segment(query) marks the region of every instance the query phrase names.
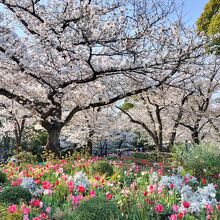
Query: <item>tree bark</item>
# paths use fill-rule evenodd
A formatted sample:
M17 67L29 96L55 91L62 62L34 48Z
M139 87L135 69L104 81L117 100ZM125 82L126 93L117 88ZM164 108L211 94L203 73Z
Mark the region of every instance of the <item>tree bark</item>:
M197 130L194 130L191 135L192 137L193 143L200 145L198 144L200 144L199 133Z
M157 121L158 125L157 131L158 143L158 149L161 153L162 152L164 151L163 144L163 126L160 111L161 113L162 108L158 107L160 106L156 104L154 104L156 108L155 111Z
M93 144L91 139L89 139L87 140L86 153L88 153L91 157L93 150Z
M15 119L14 117L15 121L15 131L14 129L16 144L16 150L18 154L22 149L21 150L21 145L22 137L25 126L25 118L22 119L21 124L19 122L16 117Z
M46 151L49 151L55 154L56 157L61 158L61 154L60 150L61 150L60 140L60 136L61 128L55 128L55 127L48 130L47 129L48 135L48 137L46 147Z

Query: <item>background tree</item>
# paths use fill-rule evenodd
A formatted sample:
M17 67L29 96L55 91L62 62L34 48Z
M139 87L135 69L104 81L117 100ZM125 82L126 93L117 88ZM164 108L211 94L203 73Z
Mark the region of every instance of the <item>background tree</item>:
M216 34L220 34L220 0L209 0L209 1L206 5L203 12L199 18L197 22L197 27L199 32L203 32L208 36L214 35ZM213 40L213 45L217 54L220 54L220 40L219 35Z
M219 111L216 105L215 98L219 96L220 84L219 85L220 79L219 58L211 57L204 56L204 57L200 64L185 69L186 72L190 71L191 73L190 77L180 80L172 82L170 80L169 85L164 84L159 89L148 91L127 100L119 109L126 115L127 115L131 122L138 125L147 132L152 139L155 145L160 151L169 150L169 146L173 145L178 134L177 140L180 140L181 134L187 133L186 139L189 140L190 135L193 143L199 144L201 140L205 139L212 129L218 130L217 122L219 117ZM164 148L165 143L168 147L168 149Z
M109 107L95 108L91 108L91 109L79 112L75 115L73 119L74 123L69 123L62 131L61 136L66 138L67 141L74 143L84 149L89 153L92 153L92 147L104 149L99 149L103 154L106 149L103 148L103 147L110 143L114 142L118 144L117 148L121 148L119 147L125 144L124 143L128 141L129 135L132 136L132 131L129 129L127 121L122 121L121 117L113 106L107 106Z
M191 135L191 139L193 143L198 144L209 135L211 128L214 128L214 122L218 121L219 115L218 109L215 102L216 98L214 98L219 96L220 86L220 67L218 58L214 58L213 62L209 63L208 64L206 60L206 64L190 81L192 82L188 82L191 88L191 89L195 91L193 95L189 98L184 110L184 116L181 121L180 124L189 130Z
M7 134L9 138L10 137L15 140L15 148L17 152L21 151L21 149L22 141L25 135L25 129L29 127L35 123L37 119L32 116L31 112L21 106L16 102L9 100L6 98L1 96L0 113L1 123L1 127L0 132L1 130L1 136L4 137L6 133Z
M127 115L131 122L137 125L143 129L151 138L156 147L160 151L169 151L169 147L174 144L177 133L177 129L181 120L183 116L184 107L188 99L193 93L193 91L185 91L179 88L175 88L165 85L154 91L150 91L142 94L138 96L133 99L133 103L125 102L119 109L126 115Z

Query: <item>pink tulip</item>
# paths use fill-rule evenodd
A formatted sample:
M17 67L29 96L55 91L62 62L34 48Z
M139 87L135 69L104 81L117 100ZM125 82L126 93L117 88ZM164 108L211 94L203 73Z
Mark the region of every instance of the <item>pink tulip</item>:
M30 208L28 207L24 207L22 210L22 211L24 215L28 215L30 212Z
M74 206L78 206L78 205L83 198L83 195L80 195L76 196L72 196L72 205Z
M70 193L72 193L74 188L74 183L72 182L67 182L67 183Z
M17 210L17 206L15 205L12 205L8 206L8 207L7 211L12 214L16 212Z
M149 188L150 193L151 193L155 192L156 188L156 185L150 185Z
M95 193L93 189L90 193L90 195L92 198L95 197Z
M30 220L28 216L29 215L24 215L23 218L23 220Z
M179 206L175 204L172 206L172 209L174 213L178 213L179 209Z
M169 218L169 220L177 220L177 215L176 214L172 214Z
M47 207L46 210L47 213L49 214L51 211L51 207Z

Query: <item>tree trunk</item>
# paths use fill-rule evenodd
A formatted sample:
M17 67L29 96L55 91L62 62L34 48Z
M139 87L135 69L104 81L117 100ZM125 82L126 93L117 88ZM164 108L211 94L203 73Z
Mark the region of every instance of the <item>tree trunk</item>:
M176 131L173 131L171 134L169 141L169 147L171 147L175 144L174 143L176 136Z
M22 149L21 150L21 145L22 137L25 126L25 118L22 119L21 124L19 122L15 117L15 131L14 129L16 144L16 150L18 154Z
M159 152L163 152L164 148L163 150L163 146L162 143L158 143L157 146L157 147L159 151Z
M86 147L86 153L87 153L91 156L92 156L93 150L93 145L92 138L94 134L94 130L90 128L92 127L89 125L88 124L89 130L89 134Z
M194 130L191 135L192 137L193 144L194 143L199 145L200 143L199 136L199 132L196 130Z
M61 151L60 140L60 136L61 128L53 128L47 131L48 133L48 137L46 146L46 150L51 152L55 154L56 157L61 158L61 154L60 149Z
M86 153L89 153L87 154L92 155L93 149L93 147L92 140L90 139L87 140Z

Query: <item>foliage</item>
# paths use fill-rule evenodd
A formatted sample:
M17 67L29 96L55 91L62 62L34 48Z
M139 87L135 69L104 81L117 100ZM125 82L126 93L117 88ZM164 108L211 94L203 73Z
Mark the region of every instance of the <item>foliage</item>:
M125 110L125 111L135 107L135 105L134 104L129 102L125 102L125 104L124 102L120 108L124 110Z
M186 169L193 172L194 175L199 176L209 176L217 174L219 172L220 162L219 157L220 159L220 153L219 148L217 145L213 145L209 144L209 145L202 144L200 145L193 145L189 147L189 151L187 151L183 145L178 146L174 147L173 160L178 162Z
M146 153L136 152L131 155L135 158L141 159L145 159L150 162L161 162L161 161L165 162L169 162L171 158L171 155L168 153L164 153L156 151L153 151L149 153Z
M23 217L22 213L16 212L12 214L10 214L7 212L2 220L4 219L5 220L18 220L22 219L22 215Z
M34 163L36 160L36 156L34 156L31 152L25 151L23 151L21 152L14 156L14 157L17 161L19 164L24 163L28 164L30 163Z
M115 220L119 219L120 213L119 209L117 207L112 201L108 201L106 198L102 197L96 197L88 200L89 201L82 202L76 210L73 216L73 219L76 220L89 220L87 219L94 220Z
M43 190L38 187L36 183L35 183L33 178L29 177L23 177L22 180L21 187L22 187L29 190L33 196L37 196L36 197L42 194Z
M6 174L4 172L0 171L0 185L4 185L8 183L9 181Z
M93 164L99 163L98 158L90 158L86 160L82 158L73 162L71 158L67 158L62 160L56 160L48 161L43 164L24 164L19 165L13 163L5 164L4 169L14 188L22 186L33 192L31 196L31 201L23 199L17 202L18 197L13 191L13 197L10 201L4 202L0 201L3 207L3 211L6 210L11 219L22 219L19 217L14 217L27 213L25 217L31 220L38 219L63 219L67 220L80 219L106 219L106 212L114 214L108 214L109 219L131 220L172 219L170 215L184 215L184 219L205 219L209 211L204 204L209 204L212 218L217 220L219 206L217 206L219 197L219 192L218 188L220 184L218 175L213 178L197 178L183 171L181 167L169 169L162 163L157 163L154 167L148 166L138 166L132 163L125 167L122 161L110 161L114 169L114 174L108 178L95 174L91 168ZM43 191L39 194L35 193L37 188ZM190 204L188 208L184 207L185 202ZM176 206L175 210L171 210L174 203ZM3 192L7 190L3 185ZM10 204L16 202L20 205ZM109 208L113 206L113 209Z
M197 22L197 27L199 32L203 32L207 35L212 35L220 33L220 0L209 0L209 1L206 5L203 12L199 18ZM219 46L220 46L220 42L219 38L215 39L214 38L213 44L217 46L217 52L219 55L220 51Z
M113 168L108 162L104 161L99 161L95 163L94 163L92 167L92 168L94 172L102 175L106 175L108 177L112 176L114 171L113 172Z
M18 204L22 202L29 202L31 200L32 196L29 190L19 186L14 186L16 187L11 187L7 188L0 193L0 201L1 203L12 204Z
M142 153L138 152L136 152L132 154L132 157L137 158L144 159L148 159L148 158L147 154Z
M39 131L31 137L29 143L28 142L29 146L29 151L33 154L37 156L38 161L41 161L42 160L41 156L43 152L43 146L45 146L47 142L48 133L47 132L43 130L44 131L40 130L42 131Z
M149 136L142 134L138 132L134 132L136 133L136 136L135 136L133 145L138 147L139 148L143 148L148 151L151 151L155 149L155 145L151 144L150 141Z
M8 214L7 211L6 207L5 207L2 205L0 205L0 215L1 219L7 219Z
M217 22L217 19L215 19L219 16L220 2L219 0L209 0L209 1L206 5L203 12L199 18L197 22L197 26L199 31L202 32L203 30L206 34L207 33L213 34L213 31L211 27L215 26L215 22ZM218 29L217 31L217 28L215 33L218 33L216 32L220 30Z

